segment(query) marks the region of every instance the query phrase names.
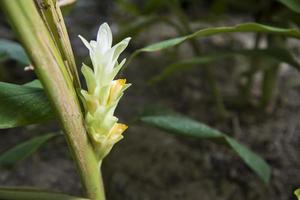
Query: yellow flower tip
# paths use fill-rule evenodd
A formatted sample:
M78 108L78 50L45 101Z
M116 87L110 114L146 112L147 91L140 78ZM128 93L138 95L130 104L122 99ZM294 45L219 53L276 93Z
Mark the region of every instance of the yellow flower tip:
M118 123L117 123L113 126L112 131L113 133L117 135L121 135L128 127L126 124Z
M116 80L120 85L124 86L126 83L126 79L120 79Z
M111 89L116 92L121 90L125 85L126 83L126 79L120 79L113 81Z
M109 136L109 137L111 141L115 141L113 143L117 142L118 141L123 138L122 134L128 127L127 125L120 123L116 123L110 131Z
M120 79L112 81L111 87L110 89L110 93L108 101L109 102L116 100L121 94L122 90L126 87L126 79Z

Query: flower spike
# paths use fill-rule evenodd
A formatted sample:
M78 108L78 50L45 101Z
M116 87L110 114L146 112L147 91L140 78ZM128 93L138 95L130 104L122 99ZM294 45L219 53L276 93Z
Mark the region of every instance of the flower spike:
M118 118L114 116L114 112L121 97L122 97L123 93L130 85L126 83L126 79L113 80L125 62L125 58L121 63L118 63L118 58L128 45L131 38L126 38L112 47L112 33L108 23L103 23L99 28L96 41L93 40L89 42L86 39L79 35L79 37L87 48L88 48L91 59L93 65L93 69L83 63L83 65L81 70L86 81L87 86L87 90L81 90L82 98L85 109L86 116L85 117L85 122L89 136L92 142L99 160L102 160L110 151L115 143L116 143L123 138L122 133L127 129L127 125L118 123Z

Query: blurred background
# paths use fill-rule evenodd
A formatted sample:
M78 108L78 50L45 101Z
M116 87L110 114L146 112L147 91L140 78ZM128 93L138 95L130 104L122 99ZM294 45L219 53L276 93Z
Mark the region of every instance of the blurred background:
M300 184L300 131L300 100L299 58L300 44L298 39L263 33L248 32L241 33L217 34L211 37L195 38L178 45L159 51L141 53L130 59L120 76L132 84L121 101L116 114L122 122L129 124L129 129L125 132L124 139L118 143L104 162L103 169L107 198L111 200L213 200L267 200L271 199L286 200L296 199L292 193ZM126 37L132 37L130 44L121 57L129 57L137 50L153 43L172 38L190 34L200 29L224 26L231 26L248 22L255 22L283 28L297 28L300 24L300 14L296 7L273 0L258 1L254 0L235 1L231 0L114 0L78 0L75 4L64 9L64 15L79 70L82 62L89 64L88 51L78 37L79 34L88 39L95 39L100 24L107 22L114 33L114 44ZM46 144L38 151L13 167L0 167L0 184L8 186L35 186L73 194L82 195L80 181L68 151L64 138L59 137ZM141 116L164 112L175 112L212 127L234 138L258 154L270 165L272 172L269 183L263 182L229 147L209 140L183 136L151 126L141 120ZM41 125L32 125L13 129L1 130L0 153L19 143L34 136L59 130L57 122L51 122ZM0 81L12 83L23 84L36 78L33 71L23 70L27 63L18 57L5 57L0 55ZM0 19L0 41L18 41L9 24L1 12ZM17 55L22 56L22 50L0 46L8 51L20 51Z

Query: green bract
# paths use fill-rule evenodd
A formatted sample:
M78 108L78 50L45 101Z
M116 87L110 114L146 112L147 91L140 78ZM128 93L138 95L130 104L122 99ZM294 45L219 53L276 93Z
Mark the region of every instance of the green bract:
M124 92L131 84L126 84L126 79L122 79L114 80L116 75L124 64L127 59L123 59L120 64L117 59L127 46L131 38L126 38L112 47L112 33L107 23L105 23L100 26L97 36L97 41L93 40L89 42L79 35L80 38L89 50L90 55L93 66L93 69L83 63L82 70L81 70L85 78L87 85L87 90L81 90L86 113L85 120L88 133L92 141L99 159L102 160L109 152L115 143L123 138L122 134L127 128L126 124L117 123L118 118L114 116L114 112L118 103Z
M296 190L295 190L294 194L297 196L298 200L300 200L300 188Z

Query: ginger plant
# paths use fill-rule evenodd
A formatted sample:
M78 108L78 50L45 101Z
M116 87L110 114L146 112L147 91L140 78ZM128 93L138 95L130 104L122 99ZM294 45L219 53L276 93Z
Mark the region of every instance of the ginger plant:
M125 89L129 86L124 79L113 80L125 62L125 58L120 64L117 59L127 46L130 39L129 37L112 47L112 34L109 26L105 23L101 25L98 32L97 41L87 42L84 38L80 37L88 49L92 60L93 69L83 64L82 69L87 85L87 91L81 88L71 46L58 2L54 0L1 0L0 5L15 31L18 38L24 47L36 74L42 84L43 89L21 86L13 86L23 91L33 91L33 94L45 92L51 105L42 101L42 106L52 106L53 116L59 121L81 178L82 185L88 199L95 200L105 200L105 195L100 167L103 159L108 154L115 143L122 139L122 134L128 127L118 122L118 118L114 116L115 109ZM26 200L83 200L84 198L75 197L63 194L47 192L33 189L15 188L0 188L0 199L15 200L21 199ZM42 116L40 110L30 109L36 105L29 105L28 110L33 112L21 120L17 118L24 115L19 113L16 119L9 118L10 124L2 124L0 119L0 127L9 128L44 121L37 117L41 114L41 118L49 119L49 116ZM9 91L2 92L0 97L8 98ZM8 90L13 85L1 84ZM81 108L80 99L81 99L84 108ZM23 99L19 98L19 101L24 103ZM26 119L29 115L33 119ZM25 102L30 104L30 100Z

